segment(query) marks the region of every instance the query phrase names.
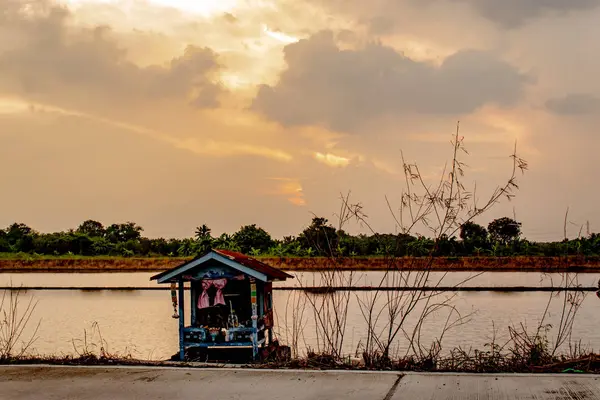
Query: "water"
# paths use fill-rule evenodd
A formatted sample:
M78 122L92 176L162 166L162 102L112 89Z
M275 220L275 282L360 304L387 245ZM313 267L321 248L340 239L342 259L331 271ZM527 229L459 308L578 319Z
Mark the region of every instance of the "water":
M45 355L64 355L81 353L86 347L95 351L102 342L109 352L126 354L145 359L165 359L176 353L178 346L178 321L171 317L173 312L169 291L84 291L80 290L58 291L28 291L21 302L33 297L37 304L25 336L32 333L38 322L37 340L29 352ZM494 292L459 292L442 294L435 302L447 301L460 315L467 316L470 321L446 333L443 343L444 347L482 348L495 335L498 343L507 338L507 326L525 323L532 329L538 323L547 305L550 294L541 292L512 293ZM66 273L62 274L40 273L17 273L13 274L0 274L0 286L86 286L113 287L117 286L156 287L156 283L149 280L151 273ZM274 300L278 336L282 342L290 342L301 325L303 329L298 341L299 352L318 347L314 314L303 292L274 291ZM466 281L463 286L549 286L560 283L560 274L550 274L509 272L488 273L456 272L445 274L437 272L430 275L431 282L442 280L444 286L451 286ZM600 299L590 292L581 306L574 324L573 339L590 348L600 349ZM353 292L350 296L344 344L345 353L354 353L358 345L365 340L366 324L360 307L373 292ZM423 343L428 344L440 335L450 309L446 307L430 317L423 328ZM356 272L344 274L337 282L344 285L351 284L362 286L377 285L382 280L383 272ZM320 273L296 272L296 279L274 284L278 286L318 285L324 281ZM564 293L553 297L546 322L556 327L560 318ZM579 274L579 283L585 286L596 286L599 274ZM387 301L387 296L399 296L398 292L381 293L376 308L381 309ZM406 351L406 342L401 334L395 342L395 349L401 352ZM406 326L409 333L417 320L409 317ZM310 295L313 302L319 302L322 297ZM305 311L302 319L298 315L298 309ZM403 284L397 280L386 284Z
M40 286L123 287L157 287L156 281L150 281L150 277L156 273L135 272L85 273L53 273L41 272L39 273L0 273L0 286ZM442 280L444 286L458 285L476 287L538 286L545 287L560 284L561 280L561 274L554 274L527 272L436 272L430 272L429 278L430 284ZM384 271L355 271L345 272L335 282L346 285L350 283L355 286L377 286L386 275ZM323 274L317 272L287 271L296 278L281 282L276 282L275 286L297 287L302 286L318 286L324 284ZM577 274L579 283L583 286L597 286L600 274L588 273ZM391 275L387 284L393 283ZM397 278L395 283L402 284ZM410 275L415 277L415 272Z

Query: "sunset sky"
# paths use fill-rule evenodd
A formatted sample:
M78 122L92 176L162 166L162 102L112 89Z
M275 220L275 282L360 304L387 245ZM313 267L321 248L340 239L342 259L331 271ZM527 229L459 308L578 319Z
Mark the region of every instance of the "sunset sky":
M575 237L587 221L593 231L600 231L598 164L600 113L600 0L149 0L145 1L71 0L0 0L0 226L21 221L43 232L66 230L89 218L106 223L134 221L143 226L148 237L191 237L196 226L207 223L215 234L234 231L244 224L257 223L277 237L298 233L315 214L335 221L341 194L351 191L353 199L362 203L373 227L380 232L397 232L384 196L397 205L403 185L401 150L408 161L418 162L426 178L438 177L451 154L450 138L459 119L468 151L466 184L476 183L481 198L510 175L513 144L529 164L529 171L521 178L516 200L502 203L477 221L485 224L493 218L517 215L529 240L561 240L565 210L569 207L569 237Z

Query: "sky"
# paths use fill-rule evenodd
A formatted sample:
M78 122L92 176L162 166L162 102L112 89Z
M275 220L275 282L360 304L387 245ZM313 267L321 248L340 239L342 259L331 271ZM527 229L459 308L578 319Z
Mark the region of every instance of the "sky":
M511 175L513 146L529 165L513 201L503 201L476 221L483 224L502 216L516 217L523 225L524 236L532 240L562 240L567 209L567 235L572 238L589 231L600 231L598 166L594 160L600 147L597 131L600 121L600 51L600 0L303 0L0 0L0 227L18 220L44 233L69 229L90 218L107 224L135 220L149 237L189 237L201 223L210 226L215 234L236 231L242 225L256 223L278 237L296 234L309 224L313 215L324 216L337 225L341 195L350 193L353 202L360 202L374 231L398 232L398 225L389 210L398 208L405 185L401 157L418 164L426 181L436 182L452 155L450 141L458 123L468 153L460 156L466 167L463 182L482 199ZM349 232L366 232L366 227L351 222Z

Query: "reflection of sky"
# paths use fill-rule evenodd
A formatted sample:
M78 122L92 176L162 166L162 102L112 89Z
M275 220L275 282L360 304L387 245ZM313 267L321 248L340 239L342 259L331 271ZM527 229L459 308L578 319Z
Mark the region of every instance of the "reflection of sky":
M422 334L422 342L428 349L433 340L439 337L450 313L450 322L455 322L460 318L464 318L466 322L453 328L444 335L443 348L446 352L458 346L464 349L484 349L485 345L495 339L497 344L504 345L509 338L508 327L524 325L529 332L535 329L541 318L550 298L548 293L533 292L521 293L470 292L456 294L449 304L455 307L455 311L446 308L430 316L423 325ZM590 294L586 298L575 320L572 339L576 341L581 340L583 347L600 348L600 333L597 328L597 312L600 302L594 295ZM358 302L366 302L369 295L364 292L355 292L350 298L346 335L344 346L345 351L354 354L359 344L363 344L367 325ZM294 325L294 307L302 303L296 292L275 292L275 307L278 329L283 341L290 340L292 336L290 327ZM317 343L313 313L307 302L303 320L304 338L300 340L300 350L310 347L315 348ZM550 324L555 328L560 320L563 296L559 295L553 298L544 324ZM376 305L374 315L382 311L379 326L380 331L385 331L386 311L384 305L388 300L387 293L382 295ZM411 334L420 311L418 306L415 312L407 318L405 329ZM402 353L407 350L407 342L401 332L395 343L396 350ZM550 330L548 338L552 344L556 333L556 328ZM433 300L438 302L450 296L443 294Z
M177 351L177 321L170 318L173 311L169 291L33 291L23 294L27 300L31 295L38 303L31 321L41 321L34 351L44 354L70 354L74 352L72 339L83 339L85 329L89 341L98 341L98 333L92 329L92 323L97 322L110 351L121 352L132 351L136 358L168 358ZM438 301L448 298L459 313L470 321L447 333L443 341L446 349L456 346L481 348L490 341L495 328L498 341L507 340L508 326L523 323L531 329L538 323L550 297L548 293L535 293L470 292L453 294L445 293L434 299ZM150 273L34 274L0 274L0 283L18 285L79 286L157 286L155 282L149 282ZM274 291L274 302L277 324L277 333L281 341L289 340L293 324L304 326L303 338L299 341L301 349L317 346L313 313L302 292ZM591 292L584 302L576 319L573 339L600 349L600 332L597 328L597 317L600 300ZM350 298L344 351L354 354L366 331L365 319L361 311L359 300L364 303L374 292L352 292ZM490 282L515 285L532 284L539 282L541 274L489 273L487 278L478 277L480 283L488 285ZM448 315L447 308L432 315L423 327L423 342L428 343L439 335ZM563 295L553 297L547 321L555 326L560 318ZM383 305L395 296L400 296L398 292L382 292L376 304L376 311L384 310ZM380 273L360 273L359 283L364 284L377 278ZM302 273L302 280L318 282L319 274ZM406 350L406 342L401 335L396 344L397 349ZM582 274L581 281L596 280L595 274ZM457 273L446 278L455 281L468 276ZM406 329L410 330L416 319L408 317ZM186 291L186 321L188 317L189 295ZM305 309L302 321L297 316L300 309ZM458 314L453 314L451 320L455 320ZM380 328L385 324L382 318Z
M420 286L431 286L435 285L446 286L474 286L497 287L516 286L549 287L553 286L564 285L562 274L550 274L527 272L454 272L450 273L440 272L430 272L427 283ZM386 275L384 271L374 271L368 272L356 271L351 273L346 271L342 276L338 275L333 279L338 286L393 286L411 286L416 282L420 282L421 275L416 272L397 272ZM301 281L302 286L319 286L326 282L331 281L326 274L310 272L293 271L289 272L297 278L284 282L278 283L279 286L299 286ZM577 279L582 286L596 286L600 274L589 273L591 274L578 274ZM570 274L570 280L576 275Z
M0 285L29 286L97 286L101 287L120 286L155 287L156 283L149 278L156 273L63 273L59 274L45 273L0 273ZM429 276L427 285L455 286L453 285L470 286L503 287L510 286L534 286L549 287L564 284L561 274L548 274L528 272L454 272L450 273L432 272ZM295 277L284 282L276 282L274 286L318 286L325 285L330 282L335 286L376 286L380 283L384 286L402 286L414 283L418 276L416 272L388 274L387 280L382 280L386 274L382 271L365 272L361 271L338 273L332 279L326 278L331 275L312 272L287 271ZM577 279L580 285L594 287L598 285L599 273L578 274Z

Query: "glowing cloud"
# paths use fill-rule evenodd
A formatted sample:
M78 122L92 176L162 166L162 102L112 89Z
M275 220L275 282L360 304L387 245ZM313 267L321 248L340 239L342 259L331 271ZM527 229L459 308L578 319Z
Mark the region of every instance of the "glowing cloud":
M238 0L199 0L195 1L191 0L147 0L141 2L144 3L164 7L173 8L187 13L200 15L207 17L223 13L234 9L238 4ZM62 2L73 6L77 6L83 4L90 4L116 3L112 0L63 0Z
M289 202L294 205L299 206L304 206L307 204L304 196L303 189L301 183L297 179L287 178L268 178L268 179L279 182L277 188L269 194L286 197Z
M291 161L293 157L288 153L282 150L268 147L234 142L222 142L210 140L206 141L200 141L196 139L186 139L178 142L177 147L189 150L195 153L217 156L230 156L249 155L258 156L284 162Z
M18 112L22 113L27 111L32 112L46 112L83 118L91 120L126 130L136 134L142 135L169 144L173 147L190 151L194 153L215 157L223 157L248 155L261 157L283 162L288 162L293 159L292 155L282 150L263 146L234 142L229 142L209 140L199 140L195 138L182 139L176 138L162 132L141 126L111 119L100 117L75 110L70 110L38 103L28 103L23 101L0 99L0 114L9 112L14 113Z
M299 39L295 37L282 33L283 32L274 31L270 29L265 25L263 25L263 32L269 36L270 37L283 43L288 44L295 43L299 41Z
M317 152L312 155L316 160L327 165L331 167L345 167L349 165L351 159L344 157L335 155L330 153L325 153L327 154Z
M187 0L149 0L149 3L175 8L186 12L198 14L205 16L210 16L229 11L233 9L237 6L238 2L237 0L199 0L195 1Z
M20 113L25 112L29 110L29 106L25 103L11 99L0 98L0 114L9 114Z
M398 168L392 164L388 162L381 160L376 159L372 159L372 164L376 169L391 175L398 175L400 172Z

